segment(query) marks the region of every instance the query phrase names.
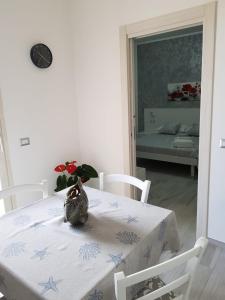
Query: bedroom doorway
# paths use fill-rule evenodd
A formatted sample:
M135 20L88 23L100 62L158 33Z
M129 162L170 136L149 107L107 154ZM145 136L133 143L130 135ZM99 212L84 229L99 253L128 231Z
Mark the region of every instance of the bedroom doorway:
M123 117L124 139L124 159L125 163L124 172L136 176L140 170L141 177L143 174L142 169L136 169L136 133L139 128L139 114L136 113L137 82L135 76L136 70L135 59L135 42L139 39L144 41L145 38L154 39L164 34L172 34L181 30L191 30L195 27L197 31L202 31L202 56L200 94L201 92L201 101L199 125L200 138L199 139L199 155L196 157L189 157L185 156L185 164L188 169L190 179L197 178L197 198L195 212L197 209L196 228L196 237L207 236L209 184L210 172L211 127L213 88L214 52L215 36L216 7L216 3L212 2L207 4L167 15L124 26L121 27L120 34L121 46L122 90L124 118ZM198 87L198 80L177 80L175 82L168 82L166 89L167 105L172 104L169 100L173 93L183 88L183 84L188 84L184 88L196 88L196 82ZM149 126L158 121L158 110L156 119L156 111L151 110L144 112L149 116L145 118ZM179 156L177 154L174 162L170 155L170 159L166 163L171 164L169 170L174 169L171 167L174 163L183 168L180 160L178 164ZM186 125L186 115L180 107L180 116L182 116L182 125ZM156 163L161 163L162 159L162 155L157 152L153 156L160 158ZM173 105L177 105L176 101L184 101L180 99L173 99ZM130 195L136 191L127 190L127 194ZM194 122L199 118L196 113ZM142 131L144 128L144 120L142 121ZM189 143L194 143L192 137ZM190 111L196 107L189 107ZM165 186L161 188L166 192ZM196 125L192 129L197 130ZM188 143L187 141L179 141L184 143ZM189 224L193 223L191 219ZM177 86L174 88L173 83ZM166 115L168 116L168 109Z
M142 38L135 38L133 43L135 88L136 144L136 159L137 175L142 179L147 179L151 181L151 186L149 202L154 205L173 210L176 215L179 228L182 236L190 236L190 246L195 240L197 211L198 165L199 134L201 91L202 45L203 26L199 25L183 29L166 32Z

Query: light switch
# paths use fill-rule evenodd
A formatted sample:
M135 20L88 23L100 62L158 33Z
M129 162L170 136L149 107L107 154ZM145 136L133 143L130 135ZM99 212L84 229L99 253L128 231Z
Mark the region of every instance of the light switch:
M28 137L24 137L26 138L20 138L20 146L25 146L30 145L30 138Z
M220 148L225 148L225 139L223 138L221 138L220 141Z

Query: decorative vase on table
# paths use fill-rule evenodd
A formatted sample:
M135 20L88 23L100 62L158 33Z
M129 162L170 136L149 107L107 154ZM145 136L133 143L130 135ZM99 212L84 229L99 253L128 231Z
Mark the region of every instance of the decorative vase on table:
M69 222L73 225L83 224L87 221L88 217L88 198L83 188L83 183L87 182L90 178L94 178L98 177L98 173L96 171L92 166L85 164L78 166L76 165L77 161L71 161L64 164L59 164L61 165L56 166L54 170L59 173L62 173L58 177L56 182L57 186L54 192L58 192L69 187L71 187L67 193L66 200L64 206L65 215L64 220L65 222Z
M67 197L64 205L65 209L64 223L65 222L69 221L72 225L76 225L83 224L87 221L88 217L88 198L86 193L83 188L83 187L81 182L79 178L77 182L67 193Z

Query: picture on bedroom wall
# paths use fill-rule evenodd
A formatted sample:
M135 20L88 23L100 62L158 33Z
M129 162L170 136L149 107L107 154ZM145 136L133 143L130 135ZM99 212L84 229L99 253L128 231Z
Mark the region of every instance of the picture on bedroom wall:
M184 83L169 83L168 86L168 101L171 102L183 102L188 101L186 102L200 101L201 93L201 83L199 82L188 82Z

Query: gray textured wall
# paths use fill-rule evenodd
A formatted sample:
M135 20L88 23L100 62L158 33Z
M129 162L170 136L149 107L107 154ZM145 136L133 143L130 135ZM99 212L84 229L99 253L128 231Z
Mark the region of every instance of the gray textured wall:
M202 48L202 34L196 34L177 38L137 45L137 70L138 74L137 78L138 92L138 106L139 130L144 130L144 108L164 108L195 107L199 107L200 103L186 102L176 103L167 101L167 89L168 83L177 83L201 81L201 70Z

